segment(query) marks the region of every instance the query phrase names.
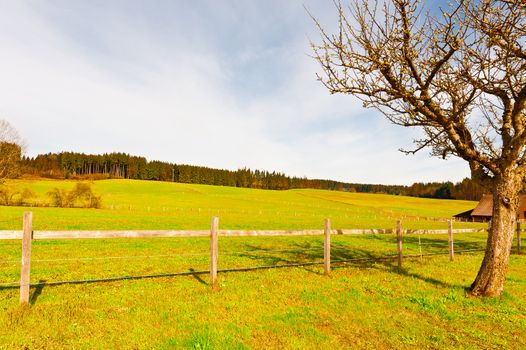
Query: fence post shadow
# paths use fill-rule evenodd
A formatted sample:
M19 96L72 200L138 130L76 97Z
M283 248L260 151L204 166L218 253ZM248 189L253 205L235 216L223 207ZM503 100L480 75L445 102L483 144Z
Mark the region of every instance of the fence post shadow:
M33 291L31 295L29 300L29 304L31 305L35 304L38 298L41 294L47 280L39 280L38 284L35 286Z
M208 283L200 277L196 270L193 268L189 268L190 273L191 271L190 275L194 278L200 283L204 285L208 285Z

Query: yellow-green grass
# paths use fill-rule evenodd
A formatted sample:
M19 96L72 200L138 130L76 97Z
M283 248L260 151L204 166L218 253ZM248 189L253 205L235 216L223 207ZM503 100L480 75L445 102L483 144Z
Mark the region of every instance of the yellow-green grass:
M18 288L0 287L0 348L75 348L172 349L179 348L202 349L324 349L357 348L382 349L405 348L521 349L526 347L526 275L526 257L512 254L504 298L488 299L470 297L466 292L482 260L482 253L457 254L454 262L450 262L448 255L407 259L401 271L397 269L395 259L377 259L396 254L396 238L390 235L333 236L333 260L365 259L343 264L334 264L331 276L324 276L321 265L236 272L220 272L218 288L212 290L207 274L197 273L208 268L208 238L119 239L35 241L33 247L32 282L54 281L196 271L196 275L104 282L32 287L30 307L18 306ZM226 269L322 261L322 237L306 237L220 237L219 269ZM423 254L446 252L444 235L422 236L408 235L403 243L408 253L418 255L420 246ZM17 280L20 243L15 241L2 241L0 245L4 261L0 281ZM457 234L457 250L483 248L485 243L484 234ZM73 260L88 257L94 260Z
M446 218L474 207L477 203L468 201L440 200L378 194L364 194L302 189L285 191L275 191L173 183L125 180L106 180L93 182L93 190L102 196L103 209L75 209L28 207L10 207L0 206L0 229L20 229L22 212L29 210L34 211L34 229L205 229L209 227L211 216L220 216L220 227L226 229L314 229L322 227L324 218L330 217L334 228L393 228L397 219L402 219L405 228L446 228L446 223L435 219ZM9 182L12 187L22 189L26 186L37 193L39 202L47 201L46 192L53 188L72 188L76 181L38 180L21 180ZM481 224L457 223L455 227L479 227Z
M413 257L405 260L402 271L396 267L396 239L394 235L333 235L332 242L333 269L330 276L324 276L321 264L290 268L256 269L262 267L322 262L323 256L323 236L267 237L219 237L219 270L250 268L254 270L219 273L218 288L209 286L209 238L176 238L77 240L38 240L33 242L31 283L71 282L93 279L118 278L114 281L32 286L29 307L19 307L17 282L20 269L21 243L15 240L0 240L0 349L78 348L167 349L179 348L202 349L321 349L358 348L382 349L405 348L525 348L526 316L526 258L514 253L511 258L504 297L499 299L472 298L465 291L475 276L483 256L481 252L459 252L485 249L485 233L455 234L457 254L453 263L448 260L446 235L404 235L404 253ZM0 207L0 218L17 221L0 221L0 229L20 228L21 213L29 209L35 212L35 229L208 229L211 215L220 215L222 228L289 229L322 228L324 217L331 217L334 228L392 228L396 219L402 218L407 228L445 228L445 223L432 220L472 208L473 202L428 200L415 198L305 190L279 192L208 186L117 180L94 182L94 190L103 195L104 209L73 209ZM41 197L52 187L72 188L75 182L42 180L16 183L33 189ZM190 272L194 275L129 280L118 277Z

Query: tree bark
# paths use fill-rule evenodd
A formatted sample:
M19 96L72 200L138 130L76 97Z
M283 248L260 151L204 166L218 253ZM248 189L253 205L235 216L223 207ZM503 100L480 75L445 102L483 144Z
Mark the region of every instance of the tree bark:
M517 217L517 210L519 203L519 192L521 188L521 182L516 175L515 176L501 177L494 179L493 190L493 213L491 225L488 235L486 250L482 264L477 276L470 289L472 294L478 296L500 296L504 289L504 284L507 271L509 258L512 245Z

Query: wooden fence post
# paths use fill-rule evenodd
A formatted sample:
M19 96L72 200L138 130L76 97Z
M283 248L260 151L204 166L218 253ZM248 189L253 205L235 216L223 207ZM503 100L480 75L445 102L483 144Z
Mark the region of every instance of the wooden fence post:
M211 224L210 257L210 282L212 287L216 286L217 281L217 277L218 255L218 227L219 217L213 217Z
M402 268L402 261L403 257L402 246L402 227L401 220L397 220L396 230L397 238L398 259L398 267L401 268Z
M452 220L448 220L448 239L449 255L450 261L454 261L454 245L453 228L453 224Z
M330 252L331 248L331 226L330 219L326 217L324 227L324 271L325 275L329 275L330 274L331 264L331 256Z
M518 254L521 254L521 225L520 221L517 221L517 250Z
M29 304L30 280L30 267L32 235L33 235L32 226L32 212L25 212L23 215L23 226L22 249L21 269L20 284L20 304Z

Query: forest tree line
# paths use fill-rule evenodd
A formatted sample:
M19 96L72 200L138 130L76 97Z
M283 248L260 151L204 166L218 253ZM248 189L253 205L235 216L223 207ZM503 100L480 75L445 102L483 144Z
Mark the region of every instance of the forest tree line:
M166 181L263 189L282 190L300 188L306 188L366 193L384 193L388 194L435 198L479 200L483 193L483 189L471 180L466 179L455 184L451 182L415 183L411 186L349 183L330 180L312 179L296 177L290 177L278 172L272 172L243 168L236 171L158 161L149 161L144 157L134 156L123 153L112 153L100 155L94 155L70 152L42 154L32 158L28 157L21 157L20 168L21 174L52 178L80 179L85 178L97 179L114 178Z

